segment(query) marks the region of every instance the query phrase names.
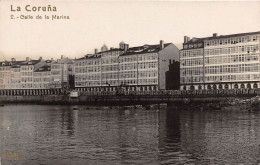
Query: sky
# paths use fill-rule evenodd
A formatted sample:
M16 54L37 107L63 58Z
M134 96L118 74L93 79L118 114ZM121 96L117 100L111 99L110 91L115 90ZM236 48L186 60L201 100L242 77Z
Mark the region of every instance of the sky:
M40 56L47 60L52 58L56 59L63 55L70 58L80 58L87 54L93 53L96 47L99 51L104 43L109 47L117 48L122 40L130 46L140 46L146 44L158 44L161 39L166 43L170 42L181 48L184 36L195 37L208 37L215 33L222 35L260 31L260 1L252 1L246 2L240 1L236 2L214 1L199 1L195 2L165 1L97 1L76 0L72 1L66 0L0 0L0 61L16 58L16 60L25 60L26 56L37 60ZM47 12L39 11L33 12L25 11L25 5L44 7L50 5L55 6L57 10L56 12L51 11ZM60 16L62 15L71 17L69 19L61 19L57 20L45 19L35 19L38 14L42 17L56 15ZM19 19L20 15L32 15L34 19ZM11 4L13 9L20 7L22 11L11 11ZM14 15L15 19L11 19L11 15Z

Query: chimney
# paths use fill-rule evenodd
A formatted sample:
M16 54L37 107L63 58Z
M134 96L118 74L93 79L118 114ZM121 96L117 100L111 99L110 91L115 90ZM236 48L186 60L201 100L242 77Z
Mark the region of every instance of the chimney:
M213 33L213 37L217 37L217 33Z
M162 40L160 40L160 50L164 49L164 41Z
M169 59L169 65L171 65L171 59Z
M97 54L98 53L98 49L94 49L94 53Z
M28 62L29 61L29 57L26 57L26 61Z
M51 61L53 61L53 58L51 58Z
M12 62L16 61L15 58L12 58L11 60Z
M111 47L110 50L113 50L115 48Z
M129 45L128 44L124 44L124 52L128 52L127 51L129 47Z
M191 41L190 40L190 37L187 37L187 42Z
M188 41L188 37L186 36L184 36L184 43L187 43Z
M42 61L42 57L40 57L39 60Z
M64 55L61 55L61 59L65 58L64 57Z

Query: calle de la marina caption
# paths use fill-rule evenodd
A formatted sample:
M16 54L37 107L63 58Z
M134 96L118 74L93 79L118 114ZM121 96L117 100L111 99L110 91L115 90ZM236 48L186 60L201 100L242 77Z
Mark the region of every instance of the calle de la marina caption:
M10 9L12 13L10 16L10 19L22 19L26 20L33 19L38 19L55 20L61 20L70 19L70 16L57 14L56 13L58 10L56 6L49 5L43 6L35 6L31 5L19 6L12 5L11 4ZM26 14L21 14L18 12L26 12ZM45 13L47 14L44 14ZM37 15L34 15L35 14Z

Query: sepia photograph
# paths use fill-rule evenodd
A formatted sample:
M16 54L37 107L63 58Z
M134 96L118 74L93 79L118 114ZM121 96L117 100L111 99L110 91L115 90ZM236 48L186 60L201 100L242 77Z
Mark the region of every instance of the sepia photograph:
M72 0L0 0L0 165L225 165L260 165L260 0L242 1L194 1L162 0L158 1L146 0Z

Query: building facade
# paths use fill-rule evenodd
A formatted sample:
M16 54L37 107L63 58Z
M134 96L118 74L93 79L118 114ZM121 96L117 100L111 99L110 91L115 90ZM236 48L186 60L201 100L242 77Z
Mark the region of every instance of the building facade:
M181 89L185 90L188 89L194 89L196 86L196 89L202 89L202 85L200 84L204 84L205 81L204 76L204 39L202 38L194 38L190 40L189 37L185 36L184 39L183 48L180 52L180 79Z
M148 90L166 90L166 73L169 69L169 61L179 61L179 52L178 48L174 45L170 43L163 44L165 43L160 40L160 44L154 45L147 45L136 47L129 48L126 52L119 56L119 84L122 84L129 90L145 91Z
M86 91L115 91L119 83L118 80L118 75L119 55L123 53L124 53L124 48L128 46L128 45L123 42L119 43L119 48L112 48L108 49L106 45L102 46L101 51L100 53L96 48L94 54L88 54L86 55L82 58L76 60L75 63L75 87L81 90Z
M34 89L50 89L51 81L51 66L49 65L45 65L39 68L40 69L35 70L33 74L34 74Z
M123 42L122 41L119 45L119 48L110 48L110 50L108 50L100 52L101 60L101 88L102 86L105 91L115 91L116 88L119 84L119 80L118 82L119 77L118 73L119 61L119 56L125 52L128 48L128 44L126 44Z
M91 54L86 55L82 58L75 60L75 86L76 88L85 90L90 91L100 91L101 83L101 54L97 54L97 53L93 55Z
M68 88L69 86L69 81L70 75L74 75L74 60L67 58L62 55L60 59L56 59L58 60L51 63L51 81L50 88L61 88L65 87Z
M166 73L169 69L169 60L179 61L179 52L178 48L174 45L170 43L164 44L162 40L160 44L154 45L146 45L137 47L133 47L129 48L129 45L122 42L119 44L119 48L112 48L109 50L103 48L100 50L106 50L99 52L95 51L95 54L86 56L75 61L75 80L76 88L85 91L116 91L118 87L122 87L126 90L130 91L155 90L162 90L166 89Z
M222 89L259 88L260 84L260 55L259 51L260 43L260 32L253 32L251 33L244 33L218 36L215 32L212 37L202 38L194 38L190 40L186 38L184 39L183 48L180 52L181 66L181 90L192 89ZM197 47L199 43L201 47Z
M32 60L27 57L25 61L17 61L13 58L9 61L0 62L0 89L45 89L62 88L62 81L64 86L68 85L69 81L69 75L74 75L74 67L73 60L66 58L61 58L56 61L50 60L45 61L41 58L37 60Z
M34 89L34 71L41 67L45 65L45 63L41 58L38 60L30 60L27 56L25 61L16 61L13 57L11 61L0 62L0 89Z
M11 76L11 68L12 64L9 60L9 62L7 61L3 61L5 62L0 62L0 89L8 89L10 88Z

